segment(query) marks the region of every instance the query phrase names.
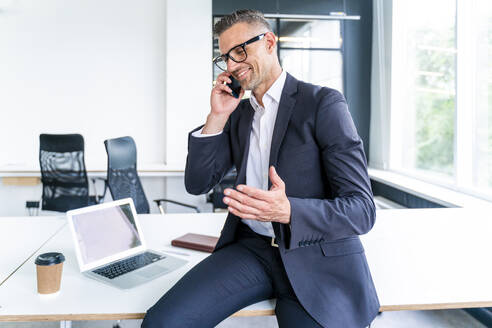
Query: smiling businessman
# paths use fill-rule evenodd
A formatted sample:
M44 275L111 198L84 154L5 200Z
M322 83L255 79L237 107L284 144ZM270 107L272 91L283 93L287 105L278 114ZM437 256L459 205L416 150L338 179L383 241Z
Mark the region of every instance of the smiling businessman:
M277 39L260 11L240 10L222 18L215 26L222 55L214 59L214 63L223 70L211 92L211 109L205 124L190 133L185 178L186 189L193 194L203 194L212 189L233 166L238 172L235 188L225 190L224 202L228 204L229 214L214 252L194 267L149 310L143 322L142 327L212 327L242 308L265 299L277 298L275 313L280 327L364 327L370 324L379 311L379 302L359 237L374 227L375 209L362 145L342 94L335 90L310 84L297 80L282 69L277 56ZM234 77L241 85L240 98L234 98L228 85ZM245 90L252 90L250 99L241 100Z

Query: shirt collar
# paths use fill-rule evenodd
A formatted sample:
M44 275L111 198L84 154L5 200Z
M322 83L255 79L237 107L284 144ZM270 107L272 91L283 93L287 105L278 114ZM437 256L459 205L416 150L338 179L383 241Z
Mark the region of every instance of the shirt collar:
M274 82L270 88L266 93L270 96L278 103L280 102L281 95L285 84L286 78L286 73L283 69L282 72L275 82Z
M286 74L285 70L282 70L282 72L265 94L272 98L278 105L280 102L281 95L285 84L286 78ZM250 98L250 102L254 110L256 111L260 106L257 101L253 94L251 94ZM265 101L262 102L265 104Z

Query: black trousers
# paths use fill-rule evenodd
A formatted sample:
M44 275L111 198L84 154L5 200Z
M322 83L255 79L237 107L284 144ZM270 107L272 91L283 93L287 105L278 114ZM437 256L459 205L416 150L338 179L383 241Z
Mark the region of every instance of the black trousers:
M278 248L270 246L270 238L257 234L244 224L240 222L237 234L237 242L227 246L212 254L194 267L181 279L152 307L148 310L141 327L147 328L164 327L197 327L202 328L215 326L237 311L247 306L263 300L277 298L275 312L280 328L301 327L305 328L314 327L321 327L305 310L299 302L290 284L281 260Z

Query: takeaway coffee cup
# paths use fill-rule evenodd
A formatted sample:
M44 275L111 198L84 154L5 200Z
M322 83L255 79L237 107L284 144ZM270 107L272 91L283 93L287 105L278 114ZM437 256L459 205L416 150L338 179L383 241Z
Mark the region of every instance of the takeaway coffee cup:
M50 252L52 253L45 253L38 256L35 261L37 272L37 288L39 294L49 294L57 292L60 288L63 264L65 258L62 253Z

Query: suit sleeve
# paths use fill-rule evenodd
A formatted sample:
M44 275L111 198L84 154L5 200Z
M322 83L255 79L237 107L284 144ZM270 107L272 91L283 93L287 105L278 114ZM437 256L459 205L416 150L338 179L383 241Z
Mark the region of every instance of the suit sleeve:
M188 153L185 170L185 187L188 192L195 195L204 194L211 190L214 186L218 184L223 177L232 167L232 162L230 146L230 117L221 134L208 137L196 137L191 134L196 131L200 130L203 126L198 127L189 133L188 140Z
M367 233L375 223L375 210L362 141L358 135L344 99L342 95L334 102L330 101L329 97L324 97L318 108L316 119L315 131L329 188L334 196L332 199L304 199L293 197L288 197L291 204L291 223L289 249L297 248L304 245L306 241L329 241Z

